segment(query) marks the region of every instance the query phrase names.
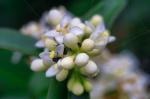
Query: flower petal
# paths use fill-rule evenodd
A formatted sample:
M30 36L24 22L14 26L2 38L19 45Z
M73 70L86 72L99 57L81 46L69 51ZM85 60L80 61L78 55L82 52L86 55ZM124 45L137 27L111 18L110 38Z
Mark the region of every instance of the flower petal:
M95 29L94 25L92 25L89 21L85 21L85 24L93 30Z
M70 16L66 14L65 16L64 14L64 16L60 23L60 27L65 27L68 23L69 25L69 23L71 20L72 19L71 16Z
M91 34L90 38L93 40L98 40L96 39L100 37L98 36L106 30L104 23L101 23L101 24L97 26L95 31Z
M95 48L99 49L103 49L106 45L108 43L108 39L106 38L104 39L102 39L96 42L95 47Z
M85 34L84 33L84 31L80 28L76 26L74 27L72 27L69 32L74 34L78 36L81 35Z
M55 67L56 64L52 65L46 72L46 77L52 77L56 75L59 71L57 67Z
M59 33L54 30L52 30L47 32L46 31L45 36L52 38L55 37L59 35Z
M60 36L56 36L55 39L60 45L61 43L62 45L63 41L64 36L62 35L58 35Z
M111 36L108 38L108 42L112 42L116 40L117 39L113 36Z
M39 48L44 48L45 46L45 44L43 40L40 40L34 45Z
M45 61L49 63L50 64L54 64L53 60L50 58L50 52L46 51L43 52L39 54L41 55L39 55L41 59L42 57L43 61Z
M58 45L57 48L56 53L57 51L58 56L63 56L64 50L64 45L62 44L60 45Z

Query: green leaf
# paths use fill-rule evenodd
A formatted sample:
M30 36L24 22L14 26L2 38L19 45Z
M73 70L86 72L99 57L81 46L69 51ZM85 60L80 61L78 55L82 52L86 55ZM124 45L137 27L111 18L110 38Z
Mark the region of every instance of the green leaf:
M66 81L60 82L58 82L55 78L51 78L50 80L50 84L48 94L47 99L67 99L67 95L68 93L66 85Z
M85 93L79 96L77 96L71 93L68 94L68 99L90 99L89 93Z
M22 35L21 32L11 29L5 28L0 28L0 48L5 48L3 49L18 51L25 54L31 54L35 53L36 47L35 49L34 43L35 45L36 40L28 36Z
M94 14L101 14L103 16L106 23L109 28L110 28L115 20L122 10L126 7L127 1L125 0L103 0L99 2L94 6L93 7L93 8L88 11L87 12L87 13L82 17L87 19L91 18Z
M29 89L32 95L32 97L36 97L36 99L45 99L45 96L46 97L49 85L50 81L48 77L47 79L45 76L45 73L34 73L31 77L31 79L29 83ZM43 97L44 97L44 98L40 98Z
M17 95L15 96L6 96L0 98L2 99L31 99L27 96L23 96Z

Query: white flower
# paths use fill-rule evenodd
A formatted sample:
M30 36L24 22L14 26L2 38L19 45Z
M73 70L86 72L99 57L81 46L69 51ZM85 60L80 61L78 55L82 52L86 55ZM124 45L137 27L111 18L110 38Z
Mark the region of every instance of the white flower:
M71 28L69 32L70 33L71 33L79 37L80 38L84 36L84 31L79 27L75 26Z
M119 77L123 77L129 74L131 74L133 69L135 69L135 66L138 65L136 61L133 60L137 60L130 54L122 53L118 55L115 55L106 63L102 66L102 68L105 74L109 74Z
M21 28L21 32L26 35L32 36L33 37L39 39L42 34L43 34L44 30L44 29L39 23L35 22L31 22Z
M105 25L104 25L102 17L98 15L93 16L91 20L89 22L87 21L83 22L80 18L74 17L64 9L60 8L58 9L54 8L44 15L44 20L42 19L40 23L40 26L44 27L44 31L43 33L36 44L37 47L42 48L43 48L44 51L39 55L40 57L40 61L34 63L34 60L31 67L35 67L32 69L36 71L41 70L42 65L43 66L47 69L43 69L46 71L46 77L51 77L55 76L58 81L62 81L70 79L69 80L67 86L69 91L73 92L76 95L81 95L84 91L88 92L92 90L92 86L90 82L87 80L89 76L90 77L96 76L98 74L99 70L95 61L90 60L96 55L99 55L108 43L109 43L115 40L115 39L112 35L111 37L109 33L106 29ZM36 68L41 68L39 69ZM67 75L70 74L69 76Z
M50 67L46 72L46 77L52 77L59 73L62 69L60 63L60 59L58 62L51 66Z
M49 49L45 49L45 51L39 54L41 55L39 55L40 57L43 61L44 65L49 66L53 65L55 63L50 56L51 53L47 50Z

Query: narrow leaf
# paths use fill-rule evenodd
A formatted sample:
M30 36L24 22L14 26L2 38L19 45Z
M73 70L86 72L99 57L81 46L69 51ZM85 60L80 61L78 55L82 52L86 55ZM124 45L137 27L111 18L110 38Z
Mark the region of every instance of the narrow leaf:
M35 45L36 40L31 37L27 36L21 34L21 32L11 29L4 28L0 28L0 48L5 48L3 49L18 51L25 54L31 54L35 53L36 47L35 49L34 43Z

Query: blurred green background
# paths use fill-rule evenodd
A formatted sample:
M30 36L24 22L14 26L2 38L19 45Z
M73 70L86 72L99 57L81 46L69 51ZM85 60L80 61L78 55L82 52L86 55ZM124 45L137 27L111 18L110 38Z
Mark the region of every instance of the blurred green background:
M76 16L87 17L85 13L94 11L105 16L106 14L100 11L110 10L111 6L117 2L120 3L120 1L125 1L125 4L120 13L116 16L112 16L106 17L106 23L112 32L112 34L116 36L117 40L112 44L108 46L112 52L119 52L125 49L127 49L131 51L137 56L140 61L140 67L144 72L150 73L150 0L0 0L0 27L6 27L16 29L20 29L21 26L32 20L38 20L41 16L44 11L48 10L53 7L56 7L60 5L63 5L71 12ZM34 99L41 99L42 96L45 96L47 89L48 83L45 83L49 80L44 78L44 74L33 74L29 67L28 62L28 56L24 55L22 60L17 64L12 64L10 60L11 60L12 52L4 49L0 49L0 99L31 99L28 97L32 97ZM98 6L100 2L104 2L102 1L107 1L104 9ZM115 17L115 21L111 21L111 17ZM117 11L113 10L115 11L111 13L115 13ZM38 81L40 82L34 82L34 80ZM41 92L45 93L43 95ZM116 6L116 10L118 9Z

